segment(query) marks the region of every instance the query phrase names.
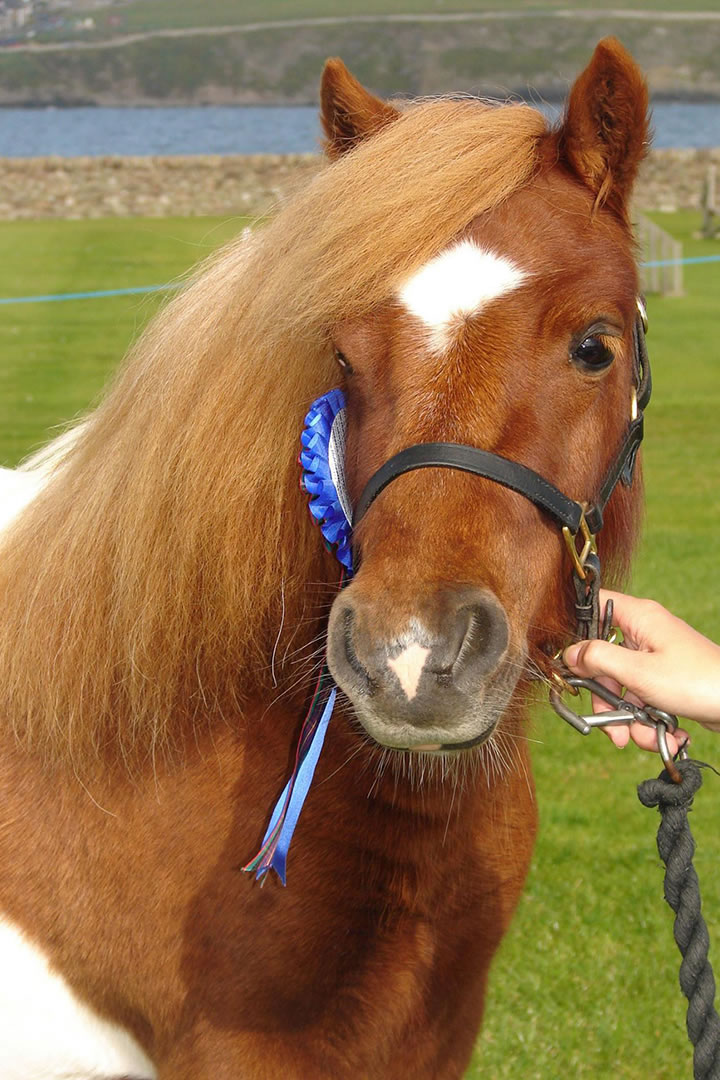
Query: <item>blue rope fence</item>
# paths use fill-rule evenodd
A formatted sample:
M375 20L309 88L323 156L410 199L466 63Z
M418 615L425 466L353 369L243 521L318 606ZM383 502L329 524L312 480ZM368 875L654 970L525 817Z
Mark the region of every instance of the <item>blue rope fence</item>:
M107 298L121 296L140 295L174 290L181 287L180 284L172 284L142 286L114 289L29 296L0 298L0 305L36 303L45 302L59 302L84 299ZM642 264L646 268L665 267L676 265L691 265L707 263L720 262L720 254L690 257L681 259L661 260L647 262Z
M131 295L138 295L172 290L180 286L167 283L166 285L157 285L130 287L117 289L102 290L18 297L0 298L0 305L23 303L56 302L84 299L104 298Z
M716 262L720 261L720 254L698 256L679 259L659 260L646 262L641 265L647 268L662 267L677 265L690 265Z

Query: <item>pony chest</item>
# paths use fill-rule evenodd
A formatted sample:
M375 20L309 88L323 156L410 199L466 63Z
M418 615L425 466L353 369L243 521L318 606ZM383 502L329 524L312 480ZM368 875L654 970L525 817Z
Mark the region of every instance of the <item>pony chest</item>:
M156 1074L153 1066L140 1046L127 1031L102 1018L77 997L61 975L52 970L44 953L32 943L9 921L0 920L0 968L5 976L0 985L0 1077L4 1080L63 1080L69 1076L77 1080L95 1080L126 1075L143 1080L154 1080Z

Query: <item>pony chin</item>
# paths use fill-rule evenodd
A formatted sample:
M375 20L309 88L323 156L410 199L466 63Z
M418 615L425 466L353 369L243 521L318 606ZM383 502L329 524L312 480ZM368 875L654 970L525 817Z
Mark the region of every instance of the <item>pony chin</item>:
M447 732L436 729L430 729L420 733L408 724L397 724L390 720L382 719L368 709L355 707L355 713L366 734L377 744L386 749L413 753L452 754L461 753L482 745L490 739L499 722L501 714L494 716L485 714L483 710L479 711L479 715L470 717L467 722L467 730L475 733L464 739L450 742Z

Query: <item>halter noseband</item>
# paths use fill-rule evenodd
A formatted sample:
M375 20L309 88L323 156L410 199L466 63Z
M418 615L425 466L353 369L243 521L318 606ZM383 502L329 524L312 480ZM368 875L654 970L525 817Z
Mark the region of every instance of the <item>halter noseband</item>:
M637 298L638 313L633 331L635 385L629 427L594 502L584 505L570 498L532 469L495 453L467 445L441 442L416 444L400 451L381 466L369 480L360 497L353 518L353 529L357 526L379 494L393 481L403 474L422 468L449 468L472 473L499 484L522 495L550 516L560 527L572 558L578 598L576 606L579 637L598 636L597 597L600 567L595 552L594 537L602 527L604 510L618 482L631 485L638 450L643 437L643 414L651 395L651 375L645 340L647 321L644 303ZM582 550L577 550L578 536L582 542Z

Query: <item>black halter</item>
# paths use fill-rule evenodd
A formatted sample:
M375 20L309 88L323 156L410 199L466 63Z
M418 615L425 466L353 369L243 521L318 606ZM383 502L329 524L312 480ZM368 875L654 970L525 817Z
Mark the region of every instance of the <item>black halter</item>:
M637 453L643 437L643 414L651 395L651 375L645 340L647 319L642 301L638 300L638 314L633 331L635 390L631 420L621 446L594 501L587 506L569 498L550 482L528 467L486 450L456 443L427 443L410 446L392 457L379 468L365 486L354 513L353 524L355 528L379 494L397 477L420 468L450 468L472 473L502 485L524 496L549 515L561 528L573 560L578 598L576 606L579 637L598 636L597 599L600 566L595 553L594 536L602 527L604 510L618 482L629 486L632 480ZM577 550L578 538L582 541L582 550Z

